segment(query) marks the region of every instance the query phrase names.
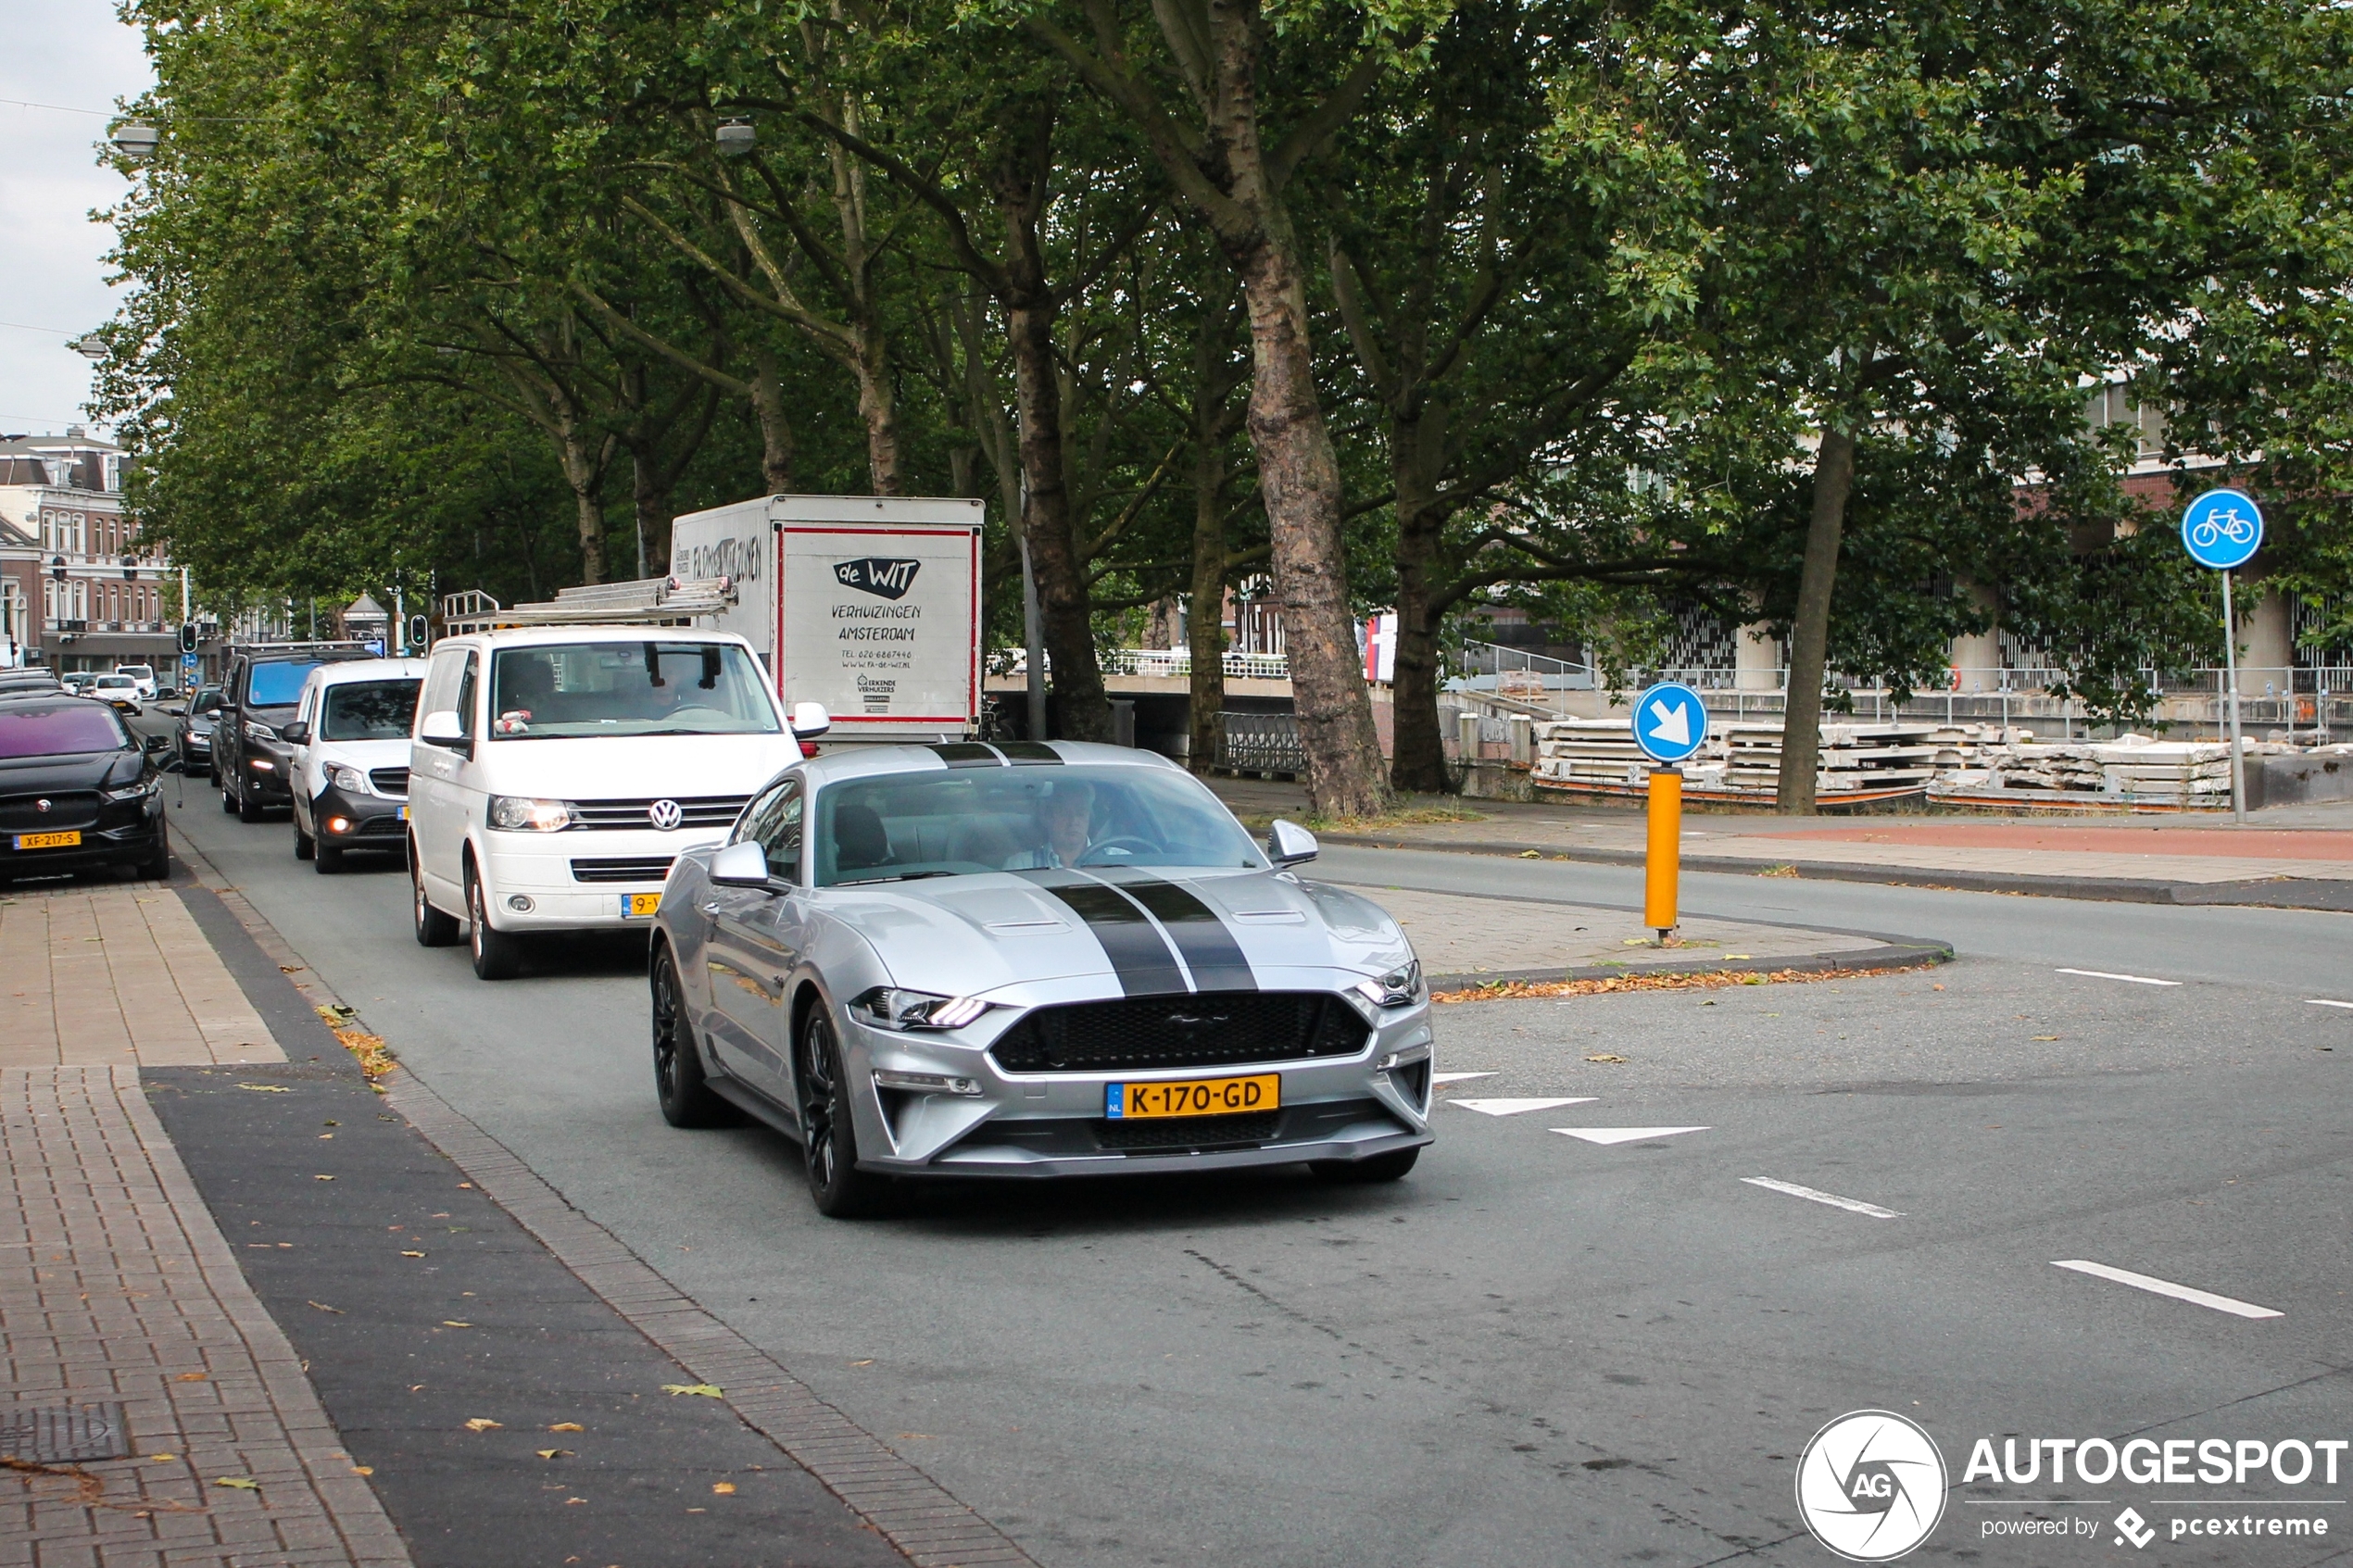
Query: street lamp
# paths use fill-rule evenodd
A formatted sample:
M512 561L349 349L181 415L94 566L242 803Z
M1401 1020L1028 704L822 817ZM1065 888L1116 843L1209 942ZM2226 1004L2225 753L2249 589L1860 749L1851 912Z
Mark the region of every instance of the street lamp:
M159 142L160 133L157 127L141 120L134 119L118 128L110 138L110 144L120 156L132 163L143 163L152 157Z
M723 157L736 157L749 154L756 146L756 131L749 119L731 118L721 120L716 129L716 139L719 152Z
M138 561L135 556L126 554L120 559L125 582L135 582L137 578Z
M108 357L110 350L102 337L94 332L79 338L70 340L67 345L70 349L94 361L103 360Z
M60 583L66 581L68 574L67 561L62 554L53 555L50 564L51 574L54 580Z

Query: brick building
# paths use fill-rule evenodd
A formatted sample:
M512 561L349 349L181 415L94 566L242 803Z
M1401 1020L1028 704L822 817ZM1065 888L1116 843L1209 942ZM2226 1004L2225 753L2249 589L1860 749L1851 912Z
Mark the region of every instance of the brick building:
M122 663L151 663L161 672L175 663L181 607L178 573L141 544L122 508L123 449L72 425L62 436L0 436L0 667L44 663L61 671L112 669Z

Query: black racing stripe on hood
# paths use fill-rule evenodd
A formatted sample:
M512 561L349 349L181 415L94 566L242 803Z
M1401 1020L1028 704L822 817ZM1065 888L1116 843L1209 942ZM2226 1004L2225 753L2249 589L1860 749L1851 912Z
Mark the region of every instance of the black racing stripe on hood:
M939 743L927 746L950 768L1000 767L1004 765L1004 760L993 747L983 743Z
M1202 991L1256 991L1259 987L1252 969L1232 933L1218 913L1189 890L1139 868L1099 871L1096 874L1119 887L1162 922L1191 972L1196 985Z
M1127 997L1188 993L1189 988L1168 944L1138 905L1113 887L1061 870L1014 872L1056 897L1083 920L1099 941Z

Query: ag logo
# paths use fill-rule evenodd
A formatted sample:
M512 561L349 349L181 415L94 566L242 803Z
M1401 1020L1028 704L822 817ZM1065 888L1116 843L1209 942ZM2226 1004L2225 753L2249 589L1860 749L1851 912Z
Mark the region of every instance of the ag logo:
M912 558L862 558L835 563L834 570L839 583L891 600L900 599L910 591L922 563Z
M1795 1496L1802 1517L1818 1540L1836 1555L1853 1562L1880 1562L1900 1558L1924 1541L1939 1522L1945 1501L1947 1476L1941 1454L1926 1431L1906 1418L1889 1411L1863 1411L1837 1418L1815 1435L1800 1457Z

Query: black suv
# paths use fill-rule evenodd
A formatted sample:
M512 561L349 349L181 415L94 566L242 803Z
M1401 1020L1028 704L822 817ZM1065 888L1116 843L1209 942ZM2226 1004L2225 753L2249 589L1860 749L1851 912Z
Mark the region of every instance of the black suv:
M268 807L291 807L291 754L279 731L295 715L302 688L310 671L325 662L377 658L371 646L356 643L250 644L234 649L221 689L221 704L211 737L211 766L222 792L222 808L246 822L259 822Z

